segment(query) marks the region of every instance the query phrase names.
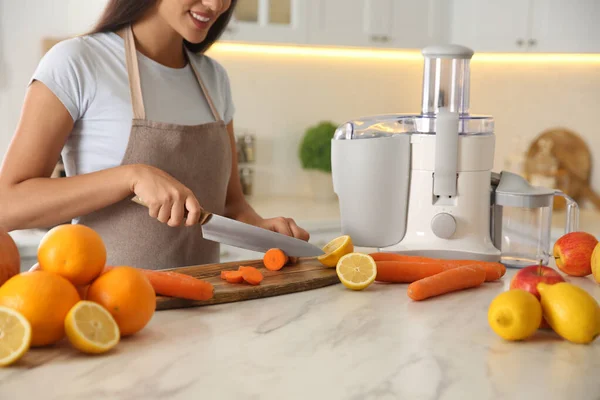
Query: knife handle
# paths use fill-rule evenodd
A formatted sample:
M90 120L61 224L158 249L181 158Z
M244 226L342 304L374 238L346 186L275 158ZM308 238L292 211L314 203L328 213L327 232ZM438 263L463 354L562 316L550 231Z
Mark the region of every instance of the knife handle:
M198 222L200 225L204 225L209 220L212 215L213 214L208 212L203 209L201 209L200 213L200 217ZM148 207L146 203L140 198L136 195L130 200L132 201L147 208ZM188 212L188 210L184 210L184 218L187 218Z

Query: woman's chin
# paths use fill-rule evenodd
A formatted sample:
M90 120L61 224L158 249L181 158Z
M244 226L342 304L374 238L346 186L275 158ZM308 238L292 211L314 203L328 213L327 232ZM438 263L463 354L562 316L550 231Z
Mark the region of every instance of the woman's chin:
M198 44L202 42L206 39L208 33L208 29L204 30L204 29L201 30L195 27L187 26L180 32L185 40L190 43L194 44Z
M205 40L207 35L204 33L200 34L196 33L197 34L189 34L184 36L184 39L188 42L192 44L199 44Z

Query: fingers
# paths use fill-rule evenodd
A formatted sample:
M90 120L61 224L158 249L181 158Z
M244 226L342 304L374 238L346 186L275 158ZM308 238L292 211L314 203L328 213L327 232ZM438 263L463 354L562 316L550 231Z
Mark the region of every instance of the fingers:
M297 225L293 219L289 218L280 217L278 218L274 218L269 220L270 229L274 231L285 235L294 237L303 240L308 241L310 236L308 232Z
M166 224L168 222L170 218L173 205L173 201L168 199L164 199L161 203L160 209L158 213L157 219L161 222Z
M271 219L271 229L276 232L289 236L293 236L293 233L286 218L280 217L276 218Z
M148 204L148 213L150 217L155 219L158 218L159 212L161 207L161 203L157 202L152 202Z
M180 226L183 221L184 217L184 206L185 204L183 199L179 198L175 200L171 209L170 218L167 223L169 226L174 227Z
M191 191L185 189L181 192L174 192L173 194L164 196L159 200L154 200L148 201L148 213L153 218L172 227L182 226L185 221L185 226L191 226L198 223L202 209L198 201ZM186 209L188 212L187 218L185 214Z
M202 213L202 209L192 191L167 173L159 169L150 166L146 166L140 170L141 172L134 187L134 192L138 197L143 198L145 203L148 208L148 213L150 217L156 219L160 222L173 227L181 226L185 221L185 225L190 226L198 223ZM190 214L186 217L186 210Z
M289 226L292 232L294 237L303 240L308 241L310 236L308 232L297 225L293 219L287 219L288 221Z
M192 195L187 197L185 204L185 208L189 211L187 216L185 226L191 226L197 224L199 221L202 209L200 205L195 196Z

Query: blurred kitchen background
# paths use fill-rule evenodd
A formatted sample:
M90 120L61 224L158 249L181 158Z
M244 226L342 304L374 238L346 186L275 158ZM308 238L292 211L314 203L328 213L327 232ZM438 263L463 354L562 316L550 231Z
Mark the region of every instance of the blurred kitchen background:
M580 227L600 236L600 217L594 220L599 202L595 191L600 189L600 171L595 163L600 147L597 118L600 102L600 0L239 0L235 16L222 40L207 53L223 65L229 74L236 110L234 122L238 136L240 174L246 194L259 213L265 216L290 215L310 230L314 242L323 243L339 233L339 212L325 163L328 139L333 129L344 121L366 115L420 111L422 72L420 49L432 43L457 43L473 48L471 87L471 113L493 115L496 126L495 171L508 170L526 175L534 182L559 187L576 197L583 209ZM44 52L56 41L88 31L99 16L107 0L0 0L0 158L5 152L18 121L26 85ZM22 247L27 240L34 246L39 237L31 232L17 232ZM224 249L224 260L247 257L235 249ZM555 218L562 227L562 204L557 204Z

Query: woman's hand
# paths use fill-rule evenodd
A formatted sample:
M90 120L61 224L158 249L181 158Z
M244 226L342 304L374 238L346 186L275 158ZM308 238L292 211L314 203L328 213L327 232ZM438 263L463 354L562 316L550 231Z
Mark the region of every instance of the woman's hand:
M276 217L278 218L261 219L256 225L262 228L266 229L303 240L308 241L310 236L308 232L297 225L293 219L281 217Z
M186 218L185 225L190 226L198 223L202 209L197 199L191 190L167 173L157 168L147 165L135 165L133 170L131 190L147 205L149 214L152 218L156 218L161 222L173 227L179 226L183 222L186 209L188 213Z

